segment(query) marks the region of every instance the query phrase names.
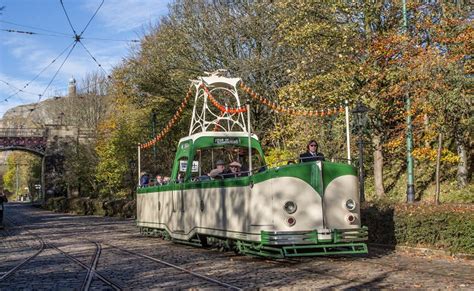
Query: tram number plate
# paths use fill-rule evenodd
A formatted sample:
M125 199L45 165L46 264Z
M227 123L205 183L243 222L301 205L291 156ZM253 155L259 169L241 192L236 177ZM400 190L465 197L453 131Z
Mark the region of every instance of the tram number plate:
M236 145L240 144L239 138L234 138L224 137L222 138L214 138L214 144L222 145L229 144Z

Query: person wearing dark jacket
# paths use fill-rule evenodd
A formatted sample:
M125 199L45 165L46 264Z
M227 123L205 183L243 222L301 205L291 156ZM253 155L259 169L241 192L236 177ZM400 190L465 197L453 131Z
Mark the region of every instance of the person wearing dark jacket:
M5 202L5 203L9 201L4 193L0 193L0 228L3 228L3 219L4 211L4 207L3 203Z
M307 145L307 152L300 154L299 159L300 163L303 162L320 161L324 161L325 159L323 154L318 152L318 143L314 140L310 140Z

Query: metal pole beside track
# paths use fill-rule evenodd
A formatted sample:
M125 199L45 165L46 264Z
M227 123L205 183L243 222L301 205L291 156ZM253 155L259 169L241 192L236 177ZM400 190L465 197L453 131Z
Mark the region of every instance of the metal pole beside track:
M138 160L137 164L138 168L138 186L142 186L140 185L141 171L141 151L140 144L138 144Z
M406 121L407 126L406 131L406 138L407 160L407 203L414 203L415 197L414 174L413 155L412 157L413 145L412 123L411 110L411 100L410 93L408 90L406 93L406 114L407 112ZM402 0L403 29L404 33L407 34L408 26L406 0Z
M347 154L348 164L351 164L351 154L350 135L350 130L349 117L349 113L348 102L349 101L345 100L345 113L346 131L346 138L347 150Z
M248 132L248 146L249 164L249 176L253 175L252 174L252 154L251 139L251 135L250 116L250 100L247 100L246 105L247 114Z

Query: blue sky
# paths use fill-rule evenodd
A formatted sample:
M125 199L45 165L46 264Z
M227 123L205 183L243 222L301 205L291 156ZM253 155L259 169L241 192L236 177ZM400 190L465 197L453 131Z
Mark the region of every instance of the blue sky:
M0 116L14 106L37 102L39 98L38 94L45 92L41 100L54 96L63 95L67 92L68 80L73 76L78 82L78 87L81 88L81 81L87 73L102 71L81 44L77 44L51 84L46 91L48 85L69 51L68 46L74 42L73 33L61 5L60 0L0 0L0 7L5 6L0 17ZM107 73L125 57L129 54L131 47L137 47L136 43L112 40L126 40L139 39L144 33L150 24L156 24L160 17L168 13L167 5L172 0L104 0L104 3L82 36L82 42L101 65ZM81 32L103 0L62 0L77 35ZM3 31L6 30L16 30L39 33L34 35ZM31 82L42 70L44 70L35 81ZM24 92L14 93L23 88ZM95 38L106 39L110 40L101 40ZM22 88L28 83L28 87Z

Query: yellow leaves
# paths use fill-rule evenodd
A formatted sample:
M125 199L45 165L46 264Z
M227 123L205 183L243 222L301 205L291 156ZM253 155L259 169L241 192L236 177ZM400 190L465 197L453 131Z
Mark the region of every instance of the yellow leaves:
M388 149L386 150L392 151L396 149L398 149L404 146L405 139L403 138L405 137L399 137L394 139L393 139L389 141L389 142L385 144L385 147Z
M432 161L432 162L436 161L437 153L437 149L433 149L429 147L423 147L419 148L415 148L412 153L414 158L420 161ZM459 158L460 159L458 155L445 148L443 148L441 152L441 161L443 162L450 163L454 163L452 164L459 162Z

